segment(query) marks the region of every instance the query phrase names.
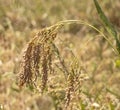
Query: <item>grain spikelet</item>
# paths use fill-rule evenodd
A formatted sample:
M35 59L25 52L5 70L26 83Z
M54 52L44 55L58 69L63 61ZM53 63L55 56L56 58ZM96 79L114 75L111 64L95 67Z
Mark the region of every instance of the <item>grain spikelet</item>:
M59 24L57 25L56 25L40 30L33 39L29 42L27 47L24 53L24 55L22 59L21 69L19 75L20 75L19 80L19 85L20 87L24 85L25 83L32 84L36 81L39 74L41 74L41 91L43 91L45 89L47 82L48 73L51 73L52 69L52 58L51 60L52 56L52 51L51 51L52 49L51 42L53 42L56 37L57 33L61 27L63 25ZM41 66L41 70L40 68Z

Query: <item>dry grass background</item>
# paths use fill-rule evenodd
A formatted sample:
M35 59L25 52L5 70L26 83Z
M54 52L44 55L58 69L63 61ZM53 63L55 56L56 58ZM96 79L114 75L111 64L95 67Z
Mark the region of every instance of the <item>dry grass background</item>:
M33 87L29 86L19 89L18 84L18 74L20 67L21 53L30 39L32 39L39 30L45 27L52 25L57 22L61 20L70 19L81 19L89 22L100 30L105 31L99 19L92 1L84 0L71 0L71 2L68 0L60 0L56 1L52 0L15 0L0 0L0 110L18 110L61 110L64 105L65 90L66 80L62 72L56 67L54 74L50 74L48 80L48 84L49 90L42 97L38 91L33 89ZM73 60L72 52L76 56L82 68L82 72L86 74L90 78L81 83L80 91L79 97L75 103L73 99L73 105L75 104L76 108L73 108L73 110L120 110L120 69L115 66L115 60L119 58L114 54L112 49L104 39L97 33L94 30L83 25L78 25L73 25L65 26L65 28L60 31L57 37L54 41L60 52L61 57L64 59L69 69L69 66ZM105 13L111 21L115 26L119 33L120 30L120 14L119 12L120 8L120 4L119 0L99 0L100 3ZM59 61L57 59L53 62L59 65ZM4 107L4 109L1 108Z

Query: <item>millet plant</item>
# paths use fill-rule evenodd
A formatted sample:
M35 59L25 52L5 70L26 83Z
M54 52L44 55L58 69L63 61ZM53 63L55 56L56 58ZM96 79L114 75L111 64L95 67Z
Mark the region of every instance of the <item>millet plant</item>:
M66 66L66 63L62 57L61 57L59 49L57 47L54 42L55 38L56 38L59 31L62 27L63 29L66 24L81 24L86 25L92 28L101 34L108 42L112 47L117 55L119 55L120 51L120 44L117 32L110 22L109 21L100 7L97 1L98 0L94 0L94 3L96 7L98 13L104 25L106 30L107 30L108 34L106 35L97 28L92 25L89 24L89 23L79 20L68 20L62 21L56 24L49 27L43 29L39 31L33 39L28 43L23 56L20 68L19 79L19 84L20 88L25 84L34 86L35 88L39 90L40 94L43 94L49 91L48 83L49 74L53 74L55 68L59 68L64 74L64 77L66 81L65 88L65 94L63 97L64 102L64 107L63 107L65 110L69 108L69 109L74 110L75 108L73 107L79 108L78 105L74 105L75 103L73 102L81 100L80 99L80 97L82 82L86 79L86 75L83 75L82 72L84 70L79 63L79 62L75 56L73 54L73 60L70 66ZM110 40L109 39L112 35L116 42L116 46L115 48ZM60 66L56 65L55 67L54 62L55 56L59 60ZM52 92L54 93L55 91L53 90Z

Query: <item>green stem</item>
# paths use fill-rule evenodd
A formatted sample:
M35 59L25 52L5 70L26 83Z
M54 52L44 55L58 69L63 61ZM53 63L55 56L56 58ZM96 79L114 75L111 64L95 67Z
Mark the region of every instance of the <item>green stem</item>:
M80 20L63 20L65 21L61 21L57 23L56 24L49 27L48 28L48 29L54 27L58 26L59 29L60 28L66 24L73 24L73 23L85 25L90 27L95 30L99 33L100 33L100 35L104 37L108 42L112 48L113 48L115 53L118 55L119 55L119 54L118 50L114 47L112 43L108 38L106 35L105 35L98 29L92 25L84 21ZM61 27L59 27L59 26L60 26Z

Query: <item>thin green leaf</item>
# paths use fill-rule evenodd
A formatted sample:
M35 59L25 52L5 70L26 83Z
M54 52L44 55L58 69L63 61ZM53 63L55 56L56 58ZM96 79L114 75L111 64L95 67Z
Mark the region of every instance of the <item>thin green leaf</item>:
M109 104L110 110L115 110L115 105L114 104L110 102Z
M106 88L106 91L110 93L120 99L120 95L112 91L108 88Z
M108 32L114 36L116 38L117 37L117 33L115 29L105 15L100 6L98 2L96 1L98 0L94 0L95 5L98 13L100 17L106 28Z
M120 53L120 43L117 36L117 32L113 26L105 15L100 6L98 2L96 1L98 0L94 0L94 3L96 7L98 13L100 17L100 18L105 26L105 27L110 35L111 35L115 38L116 42L116 47L119 53Z

